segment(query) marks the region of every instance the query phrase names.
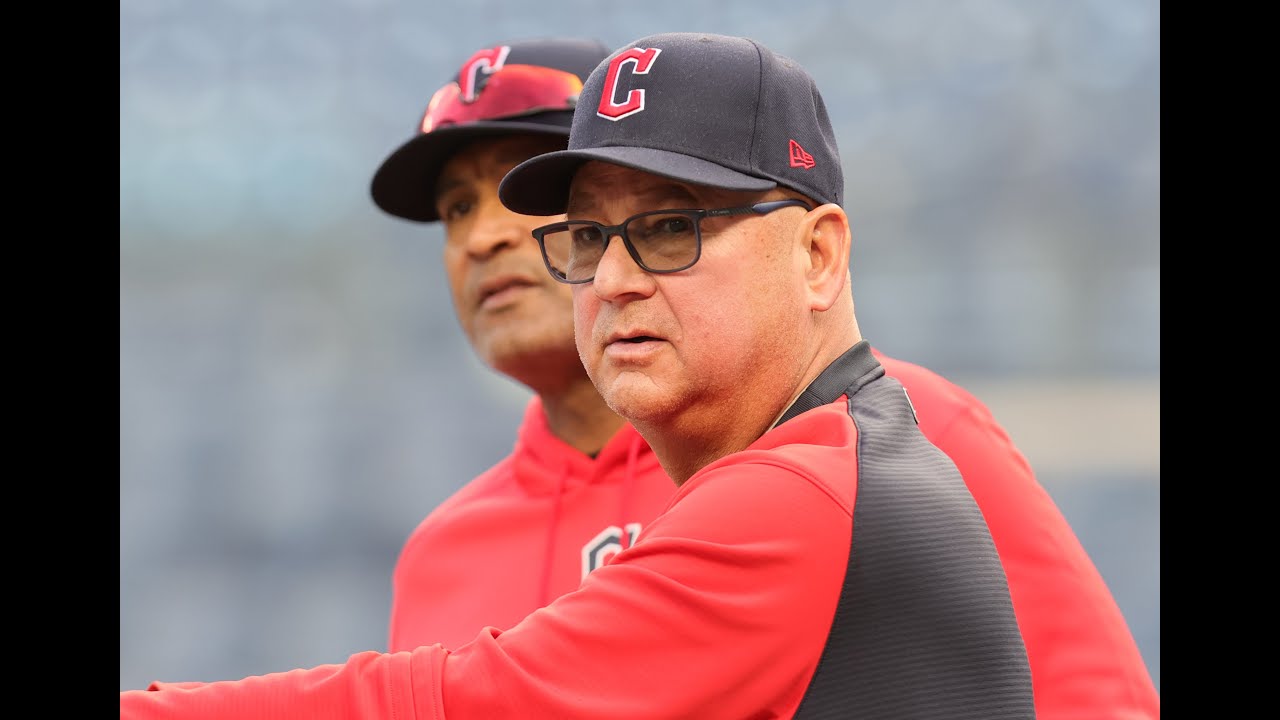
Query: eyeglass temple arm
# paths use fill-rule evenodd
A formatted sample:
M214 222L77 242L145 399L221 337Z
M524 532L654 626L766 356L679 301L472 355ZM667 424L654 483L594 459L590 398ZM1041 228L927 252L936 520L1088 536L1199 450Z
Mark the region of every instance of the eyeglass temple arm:
M745 207L729 208L706 211L706 217L716 217L754 213L763 215L786 206L796 205L804 207L809 210L814 209L807 203L797 199L781 199L783 200L768 201Z

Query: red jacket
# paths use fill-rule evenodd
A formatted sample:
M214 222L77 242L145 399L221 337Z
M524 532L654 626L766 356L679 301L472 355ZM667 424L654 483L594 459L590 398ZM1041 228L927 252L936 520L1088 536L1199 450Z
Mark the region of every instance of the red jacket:
M509 628L537 607L576 588L585 573L615 551L663 510L675 489L640 436L627 425L592 460L551 434L537 396L528 403L512 454L470 483L430 514L411 535L395 568L389 649L397 652L436 642L454 648L474 638L477 627ZM986 406L972 394L929 369L874 352L888 374L903 383L912 399L923 433L954 461L985 517L1007 575L1014 606L1029 654L1039 720L1159 718L1159 698L1137 645L1109 589L1057 506L1035 477L1030 465Z
M648 526L672 498L674 488L636 432L627 426L592 461L550 435L537 398L530 402L513 453L432 512L408 539L396 568L389 646L394 653L438 642L458 650L449 660L456 668L466 665L463 645L482 627L511 628L529 612L578 587L583 575L632 540L638 528ZM1039 718L1159 717L1159 700L1139 652L1111 595L1066 522L1006 434L977 399L929 370L876 354L888 373L906 385L925 435L954 460L985 517L1004 566L1031 667ZM354 656L349 666L387 667L396 664L389 658ZM480 635L479 648L509 637L488 630ZM628 678L639 664L618 657L619 673ZM670 696L662 694L663 714L671 709Z

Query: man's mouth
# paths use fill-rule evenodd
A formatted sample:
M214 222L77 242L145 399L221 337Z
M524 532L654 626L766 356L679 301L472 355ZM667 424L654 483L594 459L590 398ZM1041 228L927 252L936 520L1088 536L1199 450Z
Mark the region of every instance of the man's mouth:
M486 282L481 285L479 291L477 305L483 307L500 303L506 298L523 288L532 287L536 284L527 279L519 277L508 277Z

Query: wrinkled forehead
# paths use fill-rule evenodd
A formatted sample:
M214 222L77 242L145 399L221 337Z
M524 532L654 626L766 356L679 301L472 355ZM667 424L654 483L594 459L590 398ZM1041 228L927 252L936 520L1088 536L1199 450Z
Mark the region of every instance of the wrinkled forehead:
M569 217L591 219L592 215L623 207L629 214L659 209L717 207L735 198L750 197L755 194L733 192L681 182L651 173L600 161L588 161L577 170L570 185L568 204Z

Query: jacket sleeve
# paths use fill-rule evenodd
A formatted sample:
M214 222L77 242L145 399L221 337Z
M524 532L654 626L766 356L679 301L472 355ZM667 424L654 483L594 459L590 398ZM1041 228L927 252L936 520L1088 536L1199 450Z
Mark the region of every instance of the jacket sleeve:
M122 692L121 719L235 717L243 720L309 718L556 718L699 717L704 719L790 716L803 696L829 630L850 545L851 508L797 470L761 463L712 468L686 482L673 506L647 528L637 542L588 576L581 587L530 615L506 632L488 627L472 641L451 651L437 645L394 654L361 653L345 663L186 688L161 684L159 690Z
M167 719L210 720L233 718L240 720L283 720L312 718L316 720L351 720L359 718L443 718L438 696L415 696L413 681L415 676L432 677L447 652L439 646L429 646L410 652L383 654L371 651L353 655L344 663L249 677L241 680L204 683L154 683L146 690L121 691L121 720Z

